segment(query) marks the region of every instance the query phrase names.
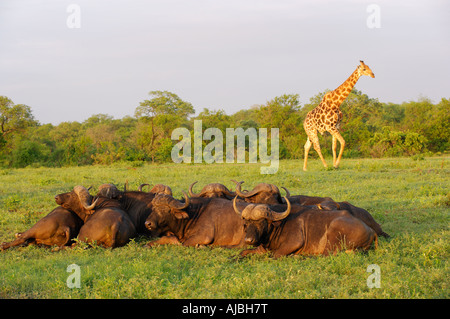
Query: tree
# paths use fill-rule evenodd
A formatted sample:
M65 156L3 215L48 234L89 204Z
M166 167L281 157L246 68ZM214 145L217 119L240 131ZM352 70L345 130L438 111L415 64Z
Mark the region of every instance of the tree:
M138 118L144 116L151 118L161 115L165 114L174 115L187 119L189 115L194 113L195 111L191 103L183 101L176 94L166 91L152 91L148 94L154 97L150 100L145 100L142 102L140 102L140 106L136 108L135 112L135 116Z
M427 127L430 122L431 122L435 107L430 99L422 97L417 101L412 101L403 103L405 110L405 114L402 125L402 131L410 130L421 134L426 135Z
M427 137L429 141L429 145L428 147L430 150L442 152L450 150L450 99L442 98L441 100L434 108L430 123L427 130Z
M254 105L249 109L244 109L237 112L232 115L230 115L231 126L237 127L241 127L245 130L251 127L258 129L259 125L256 121L258 111L259 111L260 106L258 105Z
M195 111L191 103L183 101L182 99L175 94L167 91L152 91L148 94L154 97L149 100L145 100L135 109L135 117L150 125L150 137L144 142L149 144L149 151L153 162L155 158L155 142L158 136L161 138L167 138L170 128L174 128L178 125L187 120L190 114L194 114ZM159 133L156 127L160 128ZM148 136L148 131L144 134Z
M386 103L388 104L382 103L381 115L379 119L379 126L383 127L384 126L394 126L394 127L398 126L398 124L402 122L405 116L405 107L401 105L392 103Z
M224 111L222 110L212 111L208 110L210 109L204 108L202 112L198 113L200 114L196 117L196 120L202 120L202 123L203 129L210 128L217 128L221 130L223 134L224 133L226 132L226 128L231 127L231 120L230 116L226 115Z
M369 139L363 148L366 153L372 157L381 157L386 156L390 157L395 156L409 156L417 154L424 150L427 140L425 137L415 132L410 132L408 131L404 132L392 130L392 127L384 127L381 132L376 132L373 137Z
M346 142L346 154L347 158L352 152L352 155L360 155L361 147L364 144L372 137L377 128L380 129L376 124L380 122L382 106L380 102L376 99L370 98L365 94L360 91L353 89L347 98L340 107L343 114L343 119L341 125L341 133Z
M107 124L113 121L113 117L107 114L95 114L91 116L81 124L87 128L93 127L99 124Z
M5 96L0 96L0 148L6 144L8 140L9 136L18 131L22 131L28 127L37 125L38 123L34 118L31 111L30 107L26 105L20 104L15 105L12 100Z
M258 119L262 127L275 127L280 128L280 132L284 129L287 130L288 126L292 129L296 128L297 123L293 123L297 120L296 114L300 109L299 94L285 94L280 96L276 97L269 101L264 105L260 107L257 113L258 115Z
M302 124L302 119L299 112L301 108L298 94L283 94L272 99L258 109L257 113L257 117L260 127L269 128L278 128L280 136L280 158L299 158L303 152L302 139L307 140L304 137L304 132Z

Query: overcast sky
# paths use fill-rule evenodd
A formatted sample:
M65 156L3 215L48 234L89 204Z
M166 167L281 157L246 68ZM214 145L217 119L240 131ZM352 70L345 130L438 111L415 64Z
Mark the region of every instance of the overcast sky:
M39 122L57 124L64 121L83 121L93 114L104 113L119 118L133 114L139 102L149 98L148 91L167 90L192 103L198 114L203 108L222 109L228 114L266 102L279 95L298 93L303 105L318 92L335 88L344 82L362 60L373 69L376 78L362 77L356 85L357 89L382 102L402 103L425 96L438 103L442 97L450 98L450 0L379 1L257 0L158 0L141 1L119 0L69 0L42 1L0 0L0 94L9 97L15 104L28 104ZM367 9L370 4L378 5L380 19L376 21L376 11ZM76 4L80 10L79 19L69 4ZM379 27L369 28L378 21Z

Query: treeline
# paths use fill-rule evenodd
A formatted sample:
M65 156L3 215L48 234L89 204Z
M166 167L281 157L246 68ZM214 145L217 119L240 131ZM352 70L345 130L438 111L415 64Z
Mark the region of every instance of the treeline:
M171 162L171 149L178 141L171 141L171 132L178 127L187 127L192 133L194 120L202 120L203 130L214 126L222 131L225 139L225 128L279 128L280 152L280 159L299 159L303 157L303 146L306 140L306 135L303 128L303 121L307 113L318 105L326 91L311 98L309 104L301 105L298 94L288 94L276 97L262 105L256 105L230 115L221 110L215 112L205 108L194 118L195 111L192 104L183 100L175 94L167 91L151 91L149 100L142 101L136 108L134 115L116 119L106 114L93 115L83 122L63 122L58 125L42 124L35 120L30 107L22 104L15 105L8 97L0 96L0 167L52 166L71 166L97 164L109 164L120 161L129 161L133 165L139 165L144 162ZM346 142L344 157L381 157L408 156L448 152L450 145L450 100L445 98L436 104L425 98L400 104L382 103L354 89L340 108L344 115L341 132ZM331 152L331 136L327 133L320 140L323 154L328 157ZM316 156L315 152L310 152L310 156Z

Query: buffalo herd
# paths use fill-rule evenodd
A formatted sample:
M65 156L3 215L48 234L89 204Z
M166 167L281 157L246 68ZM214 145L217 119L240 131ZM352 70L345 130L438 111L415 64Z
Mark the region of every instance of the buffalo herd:
M282 197L279 188L273 184L259 183L251 191L242 189L243 182L232 181L236 184L234 192L218 182L205 185L198 194L193 191L196 183L192 183L181 199L174 198L170 187L159 183L147 191L142 190L150 184L141 184L137 191L126 190L120 191L114 184L102 184L95 196L90 194L90 188L78 185L69 192L56 195L55 200L58 206L29 229L15 235L16 239L7 243L0 244L0 250L5 250L14 246L33 244L45 246L52 246L56 249L72 247L80 242L111 248L124 246L135 236L146 236L152 239L145 246L150 248L156 245L171 244L200 247L209 245L243 249L238 256L270 252L274 258L287 255L324 255L333 254L339 251L367 250L378 245L378 236L389 237L381 228L368 211L347 202L335 202L331 197L316 197L290 194L289 190L283 187L286 195Z

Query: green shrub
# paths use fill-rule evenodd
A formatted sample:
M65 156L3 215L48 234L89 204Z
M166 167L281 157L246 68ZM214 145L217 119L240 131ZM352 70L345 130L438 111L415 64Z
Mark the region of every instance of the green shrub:
M387 157L410 156L418 154L425 149L427 139L418 133L406 131L408 132L395 131L388 127L384 127L382 133L375 133L373 137L369 139L367 145L363 146L364 151L373 157Z

